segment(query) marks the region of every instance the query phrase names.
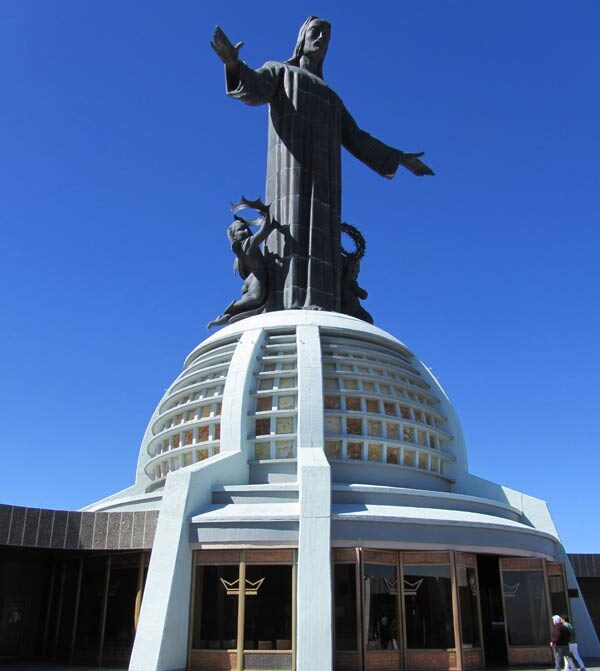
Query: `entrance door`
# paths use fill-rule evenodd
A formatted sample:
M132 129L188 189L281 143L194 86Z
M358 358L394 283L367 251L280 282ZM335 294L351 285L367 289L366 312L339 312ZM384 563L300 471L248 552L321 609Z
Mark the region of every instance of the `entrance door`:
M480 598L484 648L486 664L489 667L506 667L508 663L504 611L503 606L499 565L499 557L491 555L478 555L477 562L480 592Z
M399 600L399 587L397 557L396 553L364 550L363 554L362 573L363 608L361 621L364 650L363 669L377 669L381 671L396 671L401 666Z

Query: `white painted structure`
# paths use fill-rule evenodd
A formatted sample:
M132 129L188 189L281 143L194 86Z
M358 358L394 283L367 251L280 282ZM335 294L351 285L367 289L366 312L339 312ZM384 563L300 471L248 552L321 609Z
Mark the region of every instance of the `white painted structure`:
M193 550L211 548L297 548L296 668L302 671L332 668L331 547L443 550L540 558L567 564L569 588L578 586L545 502L469 474L460 422L446 394L431 372L398 340L377 327L341 314L315 311L286 311L249 318L227 327L205 340L188 355L183 369L158 404L142 440L135 485L88 507L100 511L159 509L160 514L130 667L132 671L172 671L186 668ZM571 600L580 648L588 655L600 656L600 648L582 598Z

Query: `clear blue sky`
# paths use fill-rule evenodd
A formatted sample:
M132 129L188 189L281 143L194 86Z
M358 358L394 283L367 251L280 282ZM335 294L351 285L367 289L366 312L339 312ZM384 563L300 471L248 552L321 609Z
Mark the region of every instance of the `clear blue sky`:
M245 40L242 56L252 65L290 56L299 25L309 13L322 15L334 24L324 75L364 129L405 150L423 150L437 177L417 179L404 171L389 183L348 155L344 159L343 217L363 230L369 243L360 282L371 292L366 305L378 324L404 341L440 378L463 420L471 472L548 500L568 551L600 551L598 394L600 323L598 297L600 107L598 34L600 4L594 1L398 2L267 2L133 1L107 2L0 0L0 222L2 226L0 382L1 435L0 502L75 509L132 483L140 440L156 402L180 370L185 355L207 335L205 325L239 292L225 235L231 199L264 195L266 108L247 108L225 97L222 69L208 42L218 22L234 41Z

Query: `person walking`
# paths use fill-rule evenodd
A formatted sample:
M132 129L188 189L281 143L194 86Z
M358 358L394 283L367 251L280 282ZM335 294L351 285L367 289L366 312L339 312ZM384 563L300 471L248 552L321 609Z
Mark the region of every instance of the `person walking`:
M555 664L555 671L563 671L562 668L567 659L570 659L574 667L574 660L569 649L569 631L564 625L561 616L555 614L552 618L551 637L550 645L552 648Z
M569 632L569 648L571 655L578 664L580 671L586 671L584 662L579 655L575 629L569 619L565 614L562 618L564 626ZM567 659L565 657L565 669L568 669Z

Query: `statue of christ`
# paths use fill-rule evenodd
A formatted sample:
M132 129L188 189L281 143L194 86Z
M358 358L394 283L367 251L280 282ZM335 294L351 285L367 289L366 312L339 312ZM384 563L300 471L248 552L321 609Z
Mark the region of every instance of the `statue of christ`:
M361 161L383 176L391 179L400 164L418 176L435 174L420 159L423 153L406 153L385 144L359 128L340 98L323 80L323 62L329 45L331 25L318 17L309 17L301 27L293 56L286 62L269 61L257 69L252 69L238 58L242 42L234 46L219 27L215 29L212 46L225 65L227 95L250 105L269 104L268 153L266 187L266 201L270 206L271 215L282 227L270 233L265 243L265 258L270 269L270 294L266 309L270 311L285 309L316 309L340 311L341 256L340 252L341 200L341 146L345 148Z

